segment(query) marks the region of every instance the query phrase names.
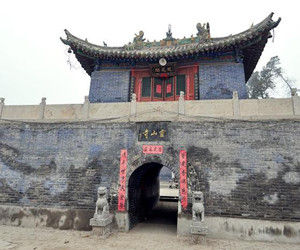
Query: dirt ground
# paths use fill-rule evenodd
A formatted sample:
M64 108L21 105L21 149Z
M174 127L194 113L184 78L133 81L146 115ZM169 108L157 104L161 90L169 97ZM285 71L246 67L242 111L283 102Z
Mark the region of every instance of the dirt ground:
M138 224L127 233L123 233L115 231L108 239L102 239L92 234L92 232L83 231L63 230L48 228L27 228L7 226L0 226L0 249L29 249L33 250L46 249L105 249L120 249L124 250L145 249L153 250L162 249L180 250L187 249L199 249L197 250L208 249L240 250L261 249L279 250L288 249L300 249L300 245L248 241L215 239L207 238L205 242L195 243L192 239L182 238L176 236L177 225L177 202L159 202L157 207L154 209L145 222Z
M200 249L247 249L270 249L274 250L291 249L300 249L299 245L258 242L241 241L233 240L207 239L206 243L196 244L189 240L177 238L172 226L162 226L153 224L141 223L128 233L115 233L106 239L100 239L89 232L84 232L68 230L43 229L14 227L8 226L0 226L0 249L32 249L36 250L41 249L123 249L149 249L153 250L160 249Z

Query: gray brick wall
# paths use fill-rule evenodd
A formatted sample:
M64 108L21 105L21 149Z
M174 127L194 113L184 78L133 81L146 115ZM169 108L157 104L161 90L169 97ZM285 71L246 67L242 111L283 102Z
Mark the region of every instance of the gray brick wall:
M200 99L228 99L232 98L232 91L238 91L239 98L243 99L247 98L247 92L245 82L244 69L242 63L229 62L225 63L199 64L199 87Z
M129 95L129 91L130 71L123 70L119 70L106 70L94 71L91 76L91 82L90 86L89 99L91 103L100 102L125 102L129 101L128 99Z
M149 143L164 145L164 155L150 157L142 155L142 145L147 143L137 142L136 123L113 123L103 124L94 122L50 124L16 123L0 123L0 204L27 206L81 208L94 209L97 186L102 185L109 187L111 194L115 194L118 187L119 161L120 150L124 148L128 149L128 175L137 167L146 162L154 160L165 164L178 174L178 153L181 147L186 148L188 155L188 168L196 170L197 180L190 189L201 189L205 195L206 213L210 215L237 216L252 218L267 218L277 220L300 220L300 123L295 121L283 121L253 122L240 121L224 122L206 122L174 122L169 124L169 135L170 141ZM116 209L116 195L111 201L112 209Z

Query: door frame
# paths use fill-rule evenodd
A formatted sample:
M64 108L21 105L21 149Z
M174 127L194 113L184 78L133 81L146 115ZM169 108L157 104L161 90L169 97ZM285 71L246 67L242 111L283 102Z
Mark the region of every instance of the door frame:
M176 95L177 81L177 75L185 75L185 100L195 100L194 86L194 82L195 76L198 72L198 64L193 64L195 65L190 65L178 67L176 71L176 75L173 78L173 93L172 97L166 97L166 87L164 86L167 78L163 78L162 91L162 98L154 97L154 81L155 77L152 76L149 69L131 69L131 77L135 77L134 86L134 92L136 95L136 99L138 102L161 101L175 101L179 99L180 95ZM142 85L142 81L143 77L151 77L151 93L150 97L142 97L141 95Z

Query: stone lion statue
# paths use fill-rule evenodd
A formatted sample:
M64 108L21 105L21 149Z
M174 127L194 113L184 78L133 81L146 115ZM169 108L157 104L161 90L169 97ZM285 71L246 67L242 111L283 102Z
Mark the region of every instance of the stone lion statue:
M192 209L193 215L192 213L193 219L193 221L197 222L201 222L204 221L204 206L203 201L204 203L203 193L200 191L194 191L193 194L193 200Z
M105 187L99 187L98 190L98 197L96 203L95 217L96 216L107 216L109 213L109 206L107 198L107 188Z

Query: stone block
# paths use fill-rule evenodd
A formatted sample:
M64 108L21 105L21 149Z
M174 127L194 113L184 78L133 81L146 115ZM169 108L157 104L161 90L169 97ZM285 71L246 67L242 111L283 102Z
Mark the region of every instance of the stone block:
M207 224L203 221L204 222L199 222L193 221L191 225L191 234L206 235L208 233L208 229Z
M190 218L183 216L178 216L177 221L177 235L180 236L187 236L191 235L191 231L190 228L192 223L192 219L190 216Z
M105 238L109 237L109 236L112 232L112 225L111 223L105 226L93 226L92 233L97 236L101 238Z
M110 214L106 216L102 216L94 215L94 217L90 219L90 226L95 227L103 227L107 226L107 225L112 223L113 219L113 215L110 215Z

